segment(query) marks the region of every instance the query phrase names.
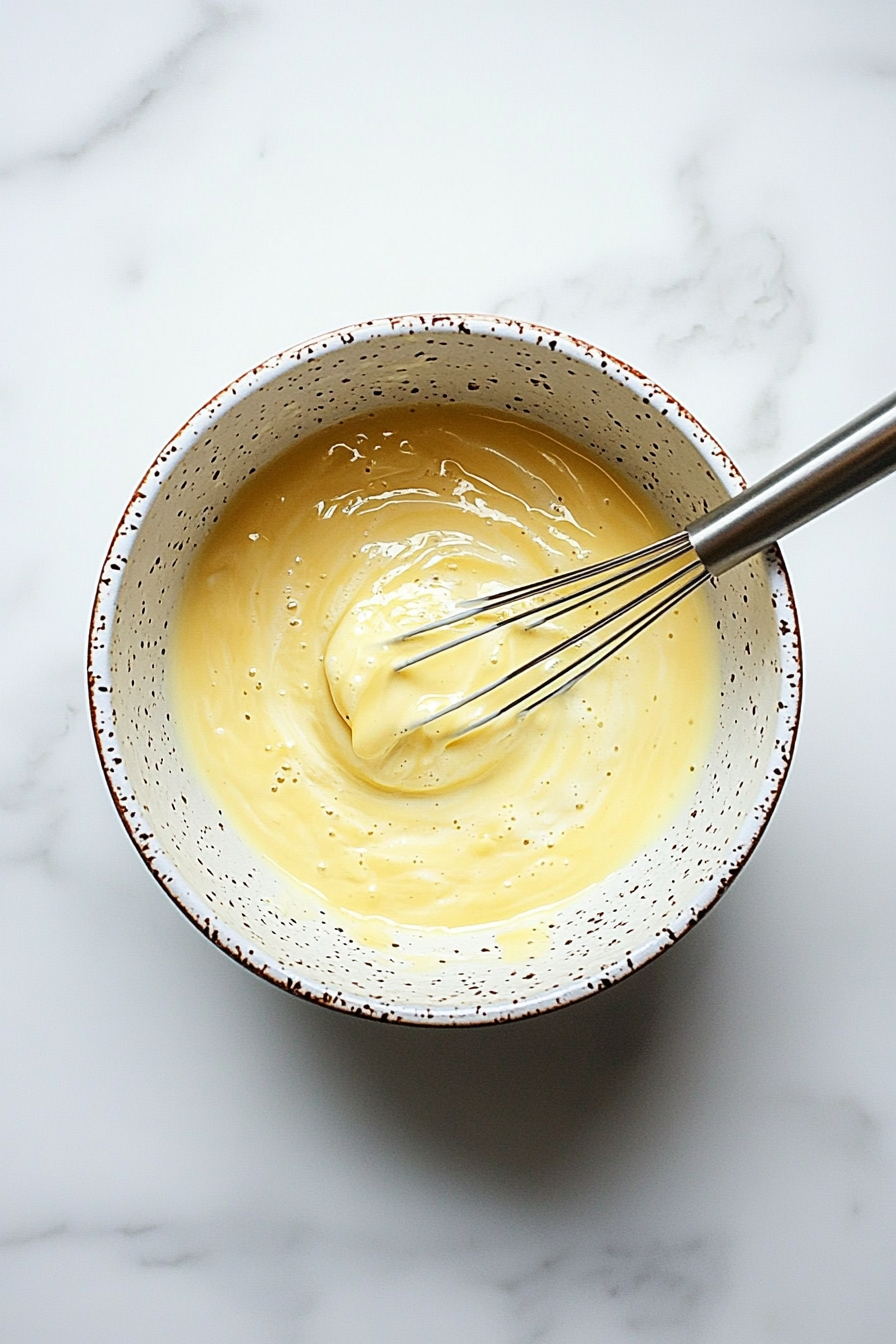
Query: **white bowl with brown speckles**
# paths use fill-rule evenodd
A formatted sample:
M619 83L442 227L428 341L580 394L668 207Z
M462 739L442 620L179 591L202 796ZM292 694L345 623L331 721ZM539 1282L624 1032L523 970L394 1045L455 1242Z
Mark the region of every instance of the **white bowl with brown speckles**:
M202 407L161 452L131 500L113 539L99 582L90 635L88 676L96 740L113 798L135 845L168 894L199 929L243 965L293 993L354 1013L411 1023L476 1024L529 1016L581 998L618 981L665 950L706 913L745 863L770 817L787 772L797 728L801 688L799 633L790 585L777 547L725 575L708 590L718 625L723 685L715 742L687 807L656 844L549 916L549 947L525 962L503 957L493 930L407 930L387 952L360 945L322 909L297 914L281 877L242 841L190 768L172 724L167 689L167 632L190 560L227 502L253 472L315 430L382 405L453 401L515 411L562 432L622 471L680 527L744 486L731 460L695 419L659 387L598 348L542 327L500 318L453 315L408 316L350 327L293 348L254 368Z

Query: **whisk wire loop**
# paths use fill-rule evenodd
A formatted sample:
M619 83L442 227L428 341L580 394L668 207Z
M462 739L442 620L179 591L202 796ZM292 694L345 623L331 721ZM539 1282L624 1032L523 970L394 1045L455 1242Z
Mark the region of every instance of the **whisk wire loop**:
M552 618L556 618L611 593L685 555L691 548L686 534L682 533L635 552L567 573L560 578L554 576L506 590L484 599L467 599L458 604L464 609L399 636L395 642L399 643L438 629L528 600L542 593L555 591L560 586L567 588L599 575L605 576L583 589L565 593L540 604L537 608L514 612L486 625L481 625L451 640L414 655L395 665L395 671L402 671L439 654L518 622L531 615L535 617L527 627L533 629Z
M686 552L691 546L687 533L682 531L647 546L621 556L617 556L558 575L552 575L504 590L484 598L463 599L458 605L467 608L474 608L477 613L506 604L507 600L518 600L555 590L559 584L566 586L612 570L627 569L635 562L651 560L653 567L658 567L678 554ZM443 619L439 624L443 624L460 618L456 614Z
M454 736L459 737L490 722L522 705L521 714L530 712L555 696L566 692L612 657L656 621L666 614L709 579L710 575L705 571L696 575L680 590L668 596L664 601L594 648L588 651L560 670L541 681L538 686L496 709L489 715L458 731ZM552 684L578 667L576 673L558 686ZM552 688L528 704L523 703L548 687Z
M457 612L399 636L395 644L466 619L489 614L560 590L560 595L533 608L531 604L398 664L397 671L518 621L529 619L530 629L596 601L683 558L687 563L620 607L498 679L435 712L414 727L423 727L485 696L644 607L650 605L599 642L483 718L476 719L453 735L459 737L517 708L524 714L577 683L705 583L758 553L789 532L896 469L896 393L754 485L692 522L687 529L629 554L460 604Z
M442 708L412 726L416 728L424 727L486 696L535 668L557 657L655 599L656 603L636 618L513 700L501 706L491 714L464 727L454 736L461 736L519 706L548 687L555 687L535 702L539 704L566 689L616 652L645 628L663 615L710 576L695 556L690 562L617 608L500 677ZM426 656L433 656L479 635L524 618L528 611L504 619L427 652ZM560 686L553 686L556 682L587 661L597 660ZM658 566L652 564L646 572L643 566L633 566L638 577ZM594 596L574 601L570 609L594 600ZM628 576L614 585L614 589L632 580L630 570ZM670 594L669 587L679 584Z

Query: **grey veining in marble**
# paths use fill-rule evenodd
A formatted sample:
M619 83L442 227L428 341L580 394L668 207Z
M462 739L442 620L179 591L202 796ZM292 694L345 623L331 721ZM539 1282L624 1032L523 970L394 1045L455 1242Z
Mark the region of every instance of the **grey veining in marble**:
M128 132L141 118L151 113L157 101L189 80L195 56L210 46L239 20L247 17L247 12L230 11L210 6L200 24L175 46L164 53L154 68L147 70L133 87L114 99L114 109L93 126L66 143L0 162L0 180L15 176L42 165L61 165L78 163L108 140Z

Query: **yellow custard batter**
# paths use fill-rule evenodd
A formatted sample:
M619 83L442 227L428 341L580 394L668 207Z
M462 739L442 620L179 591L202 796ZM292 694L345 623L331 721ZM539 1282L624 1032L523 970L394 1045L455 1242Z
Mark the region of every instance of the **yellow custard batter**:
M713 622L703 593L696 594L577 686L522 717L513 712L457 737L499 701L478 702L420 728L419 721L581 628L582 612L534 628L512 626L399 672L394 665L452 632L396 643L395 638L454 610L457 602L636 549L668 534L669 525L642 493L556 433L510 415L465 406L386 409L311 436L258 473L227 506L191 565L177 616L172 649L172 687L177 723L200 776L246 841L329 909L406 924L451 927L491 923L561 902L623 865L664 829L685 804L708 749L717 711L719 674Z

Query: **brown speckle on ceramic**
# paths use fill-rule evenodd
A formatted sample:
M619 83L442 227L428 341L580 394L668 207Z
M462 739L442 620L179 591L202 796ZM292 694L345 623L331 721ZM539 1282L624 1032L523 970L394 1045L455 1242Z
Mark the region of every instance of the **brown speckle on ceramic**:
M799 714L801 673L798 625L789 580L776 547L711 584L723 670L717 737L686 811L654 846L549 917L550 948L525 964L502 960L492 930L407 930L387 952L361 945L326 911L297 901L296 893L240 839L189 768L172 725L165 680L170 622L191 557L230 498L260 467L314 430L386 405L460 402L514 411L561 431L638 483L679 528L741 488L744 481L725 453L698 422L654 382L595 347L542 327L500 318L437 314L363 323L291 349L256 367L206 404L164 448L135 493L113 539L99 582L90 636L88 679L96 740L114 801L141 855L180 908L208 937L242 964L288 990L349 1012L403 1022L449 1024L494 1022L542 1012L605 988L655 957L700 919L728 886L755 846L777 801L791 758Z

